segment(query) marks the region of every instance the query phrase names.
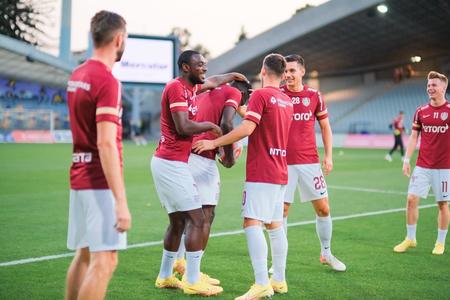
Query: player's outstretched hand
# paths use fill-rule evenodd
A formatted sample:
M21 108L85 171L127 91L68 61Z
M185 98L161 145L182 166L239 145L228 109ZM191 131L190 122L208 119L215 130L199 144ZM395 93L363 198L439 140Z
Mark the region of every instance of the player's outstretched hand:
M403 167L403 174L408 177L410 177L410 163L408 162L404 162Z
M242 105L238 107L236 111L242 118L244 118L247 111L247 105Z
M212 150L216 148L213 140L200 140L195 143L194 144L192 148L194 151L194 152L199 154L205 151Z
M325 157L322 162L322 168L324 172L325 176L328 176L332 170L333 168L333 162L331 158Z
M116 205L116 222L115 227L118 232L124 232L128 231L131 227L131 215L128 208L127 204L126 203Z

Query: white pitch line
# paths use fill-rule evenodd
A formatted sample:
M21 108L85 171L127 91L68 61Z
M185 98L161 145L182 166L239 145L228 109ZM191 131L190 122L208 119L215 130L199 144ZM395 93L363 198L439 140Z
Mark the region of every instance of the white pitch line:
M368 188L364 188L345 186L338 186L328 185L328 188L341 190L345 190L363 192L383 193L386 194L405 195L407 195L407 192L394 191L388 190L383 190Z
M19 265L32 263L42 261L52 260L67 257L71 257L76 254L72 251L71 253L67 253L34 258L30 258L0 263L0 267ZM386 214L400 212L405 211L405 208L395 208L397 209L392 209L377 211L362 213L353 214L344 216L337 216L333 217L333 221L344 220L363 217ZM161 245L164 241L153 241L151 242L147 242L129 245L127 249L148 247ZM237 230L233 231L229 231L211 234L211 237L219 237L231 235L235 235L244 233L244 230ZM316 220L305 221L292 223L287 224L290 227L299 226L311 224L315 224ZM417 208L423 209L437 206L434 204L429 204L427 205L422 205Z

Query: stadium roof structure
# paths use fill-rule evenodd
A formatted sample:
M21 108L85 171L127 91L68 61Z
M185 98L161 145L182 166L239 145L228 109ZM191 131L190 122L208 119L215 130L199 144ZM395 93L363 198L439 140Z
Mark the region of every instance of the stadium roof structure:
M377 70L409 63L412 56L421 56L422 60L444 58L447 64L450 60L450 2L446 0L357 0L332 0L319 6L302 10L286 21L255 37L241 42L224 54L210 61L208 65L209 73L214 74L236 71L246 74L258 74L264 56L272 52L284 54L300 54L305 58L308 71L317 70L319 77L349 74ZM384 14L376 10L379 4L385 4L388 9Z
M45 84L52 86L62 87L65 86L72 70L76 64L69 63L49 54L43 52L31 45L24 42L13 39L4 35L0 35L0 76L7 78L11 78Z

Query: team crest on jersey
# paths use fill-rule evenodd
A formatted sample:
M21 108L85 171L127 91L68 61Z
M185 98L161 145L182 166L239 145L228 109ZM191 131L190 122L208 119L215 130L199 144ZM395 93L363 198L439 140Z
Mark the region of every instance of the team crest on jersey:
M277 99L276 98L272 96L270 100L271 103L273 104L277 103Z
M303 105L306 107L310 105L310 98L306 97L305 97L301 99Z
M448 116L448 113L446 112L442 112L441 115L441 120L443 121L447 120Z

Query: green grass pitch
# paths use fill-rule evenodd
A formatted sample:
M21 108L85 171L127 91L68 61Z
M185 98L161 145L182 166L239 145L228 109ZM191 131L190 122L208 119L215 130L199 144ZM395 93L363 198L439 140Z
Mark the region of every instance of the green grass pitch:
M431 254L436 237L436 223L437 209L433 207L421 209L418 230L418 247L405 254L393 254L392 247L403 239L405 233L404 212L388 212L388 210L404 207L408 180L402 174L399 156L391 163L384 161L385 151L336 149L334 157L334 171L327 178L333 217L350 216L350 218L334 221L332 252L347 264L347 273L336 273L319 264L319 244L313 223L290 227L288 232L289 248L287 271L289 290L288 295L276 295L273 299L448 299L450 294L450 252L438 257ZM18 260L67 253L66 242L69 185L68 174L71 152L71 145L28 145L0 144L0 264ZM125 172L128 199L133 218L133 226L128 239L129 245L161 240L168 221L156 195L149 167L150 158L155 146L139 147L126 143L124 150ZM107 299L198 299L184 295L179 291L157 290L154 286L163 247L159 245L133 248L120 253L119 266L109 287ZM0 299L63 299L65 276L72 257L67 257L10 266L0 265ZM247 291L254 280L244 235L238 233L211 238L202 265L202 270L223 281L224 293L217 299L233 299ZM222 193L212 233L240 230L242 226L240 211L246 159L241 158L236 166L229 170L220 167L222 178ZM289 223L314 220L314 214L310 204L296 202L291 209ZM377 215L357 217L359 213L386 211ZM434 204L434 198L430 197L420 204Z

